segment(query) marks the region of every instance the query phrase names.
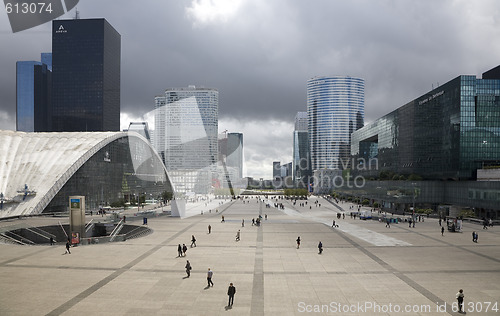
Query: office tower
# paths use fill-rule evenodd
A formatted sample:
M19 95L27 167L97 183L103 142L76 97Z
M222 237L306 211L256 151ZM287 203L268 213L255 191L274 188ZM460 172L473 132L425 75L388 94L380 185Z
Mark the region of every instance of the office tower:
M274 163L273 161L273 180L274 180L281 177L281 163L279 161L275 161Z
M293 159L292 163L293 165L292 169L293 171L292 175L293 179L294 187L301 188L306 188L312 173L310 165L310 155L308 133L308 125L307 112L298 112L295 118L295 128L293 134Z
M307 101L308 127L312 170L325 169L349 169L351 133L363 126L364 116L364 80L359 78L331 76L333 77L315 77L307 80Z
M353 171L364 176L376 178L390 172L404 178L413 175L413 178L440 180L475 180L478 169L489 167L496 170L500 164L500 66L483 73L481 80L474 75L461 75L415 99L353 133L352 138L352 155L359 164ZM470 198L472 193L464 195L465 199Z
M42 53L41 58L42 62L34 61L18 61L16 64L16 130L27 132L42 132L50 130L51 91L51 82L52 78L51 67L51 53Z
M215 173L218 154L218 143L217 139L218 125L218 90L209 88L197 88L193 85L186 88L170 88L165 91L165 97L155 97L155 147L165 163L167 169L172 176L172 180L177 192L185 192L206 193L210 191L213 171Z
M148 141L151 143L150 131L149 130L148 123L146 122L132 122L129 124L128 131L129 132L136 132L146 139Z
M227 138L226 166L232 168L236 169L236 176L239 181L243 176L243 133L228 133Z
M121 39L120 35L106 20L102 19L93 19L54 20L52 26L52 49L53 89L52 100L53 104L52 123L52 131L120 131L120 81Z

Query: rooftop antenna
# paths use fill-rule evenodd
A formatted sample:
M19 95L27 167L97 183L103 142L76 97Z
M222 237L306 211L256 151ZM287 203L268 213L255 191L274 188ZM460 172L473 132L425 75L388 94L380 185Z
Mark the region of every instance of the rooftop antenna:
M74 19L76 20L80 19L80 17L78 9L76 8L75 12L75 16Z

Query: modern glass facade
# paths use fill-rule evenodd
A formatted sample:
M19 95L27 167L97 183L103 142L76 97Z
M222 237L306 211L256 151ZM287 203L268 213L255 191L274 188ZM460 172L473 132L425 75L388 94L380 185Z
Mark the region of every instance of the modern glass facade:
M98 210L100 206L108 205L122 199L127 203L137 201L139 196L146 196L146 200L159 198L164 191L173 192L171 185L162 163L152 151L148 144L133 136L120 138L106 145L93 155L67 182L54 197L44 211L49 213L66 211L68 206L68 196L77 195L84 195L86 199L86 207L90 210Z
M353 168L351 175L358 180L358 187L336 187L337 192L360 196L381 202L384 207L393 211L407 211L413 202L413 190L418 187L418 193L415 197L416 206L430 206L436 209L439 204L448 204L460 209L467 207L475 211L477 217L498 218L500 214L500 181L476 181L478 169L500 167L500 66L482 74L482 79L469 75L461 75L434 89L360 129L352 134L351 151L356 164ZM364 181L371 178L383 180L387 178L390 174L395 181ZM426 181L413 181L420 178Z
M186 88L173 88L165 90L165 97L155 97L155 148L163 158L177 192L186 192L207 193L211 187L211 173L215 172L218 159L218 141L217 137L218 127L218 90L209 88L197 88L193 85Z
M27 132L41 132L48 131L50 127L51 95L51 82L52 78L51 67L51 53L42 53L42 62L32 61L20 61L16 63L16 130Z
M243 177L243 133L228 133L227 138L226 166L233 168L237 171L236 177L238 181Z
M120 131L120 78L121 38L119 33L104 19L74 19L72 20L54 20L52 25L53 83L53 102L52 131Z
M453 206L459 210L466 208L473 209L479 218L483 217L496 219L500 219L500 181L364 181L366 182L358 181L360 185L344 186L335 188L336 193L355 196L377 202L381 205L383 209L389 212L396 212L401 214L404 211L409 212L415 200L416 208L431 208L438 211L439 206Z
M363 126L364 122L364 80L358 77L317 77L307 80L307 106L309 141L312 170L323 169L344 169L349 166L350 154L351 134Z
M353 168L355 173L363 175L376 176L382 171L388 171L406 176L415 174L425 179L448 180L446 179L463 180L476 178L476 170L485 166L500 166L500 79L479 79L474 76L462 75L425 94L353 133L351 147L351 152L359 164Z

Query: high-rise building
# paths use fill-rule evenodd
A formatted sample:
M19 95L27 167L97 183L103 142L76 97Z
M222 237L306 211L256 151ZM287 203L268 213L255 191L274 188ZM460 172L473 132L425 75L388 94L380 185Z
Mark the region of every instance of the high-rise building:
M164 161L166 167L172 177L172 181L177 192L185 192L206 193L210 191L213 171L215 173L218 156L218 142L217 138L218 126L218 90L210 88L197 88L193 85L186 88L170 88L165 91L165 96L155 97L155 133L154 141L156 149Z
M16 130L27 132L42 132L50 130L51 91L51 53L42 53L41 58L42 62L34 61L18 61L16 64Z
M378 177L381 171L395 173L406 178L412 174L424 179L443 180L474 180L478 169L490 166L498 167L500 163L500 66L484 73L481 80L474 75L461 75L415 99L352 134L352 155L359 164L354 169L357 173L367 176Z
M293 179L294 187L302 188L306 188L310 177L312 174L310 163L310 155L308 133L308 125L307 112L298 112L295 118L295 128L293 134L293 162L292 160Z
M239 181L243 176L243 133L228 133L227 138L227 153L226 163L227 167L234 168L237 172L236 176Z
M120 131L120 71L121 49L121 36L104 18L93 19L54 20L52 26L52 54L53 84L52 103L53 107L52 120L52 131Z
M128 129L128 132L136 132L139 134L151 143L151 138L149 129L148 124L147 122L130 122Z
M281 177L281 165L280 161L274 161L273 164L273 180L274 180Z
M362 127L364 123L364 80L359 78L334 76L330 77L315 77L307 80L307 107L309 140L312 170L325 169L345 169L349 167L350 155L350 142L352 132Z

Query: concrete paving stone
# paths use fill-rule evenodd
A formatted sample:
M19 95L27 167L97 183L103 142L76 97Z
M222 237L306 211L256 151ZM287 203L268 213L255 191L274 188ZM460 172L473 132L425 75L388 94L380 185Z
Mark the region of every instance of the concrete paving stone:
M268 214L261 227L251 226L251 219L258 216L260 207L254 198L244 204L240 201L219 205L218 199L207 203L189 203L185 218L155 217L147 221L153 233L141 238L114 243L75 247L70 255L62 255L65 246L19 246L0 244L0 283L10 285L0 287L0 315L229 315L305 315L299 309L299 304L327 305L331 303L354 304L369 302L380 304L417 304L435 307L437 299L451 305L459 288L464 288L467 302L500 301L500 229L494 227L486 231L479 225L464 223L464 233L448 233L441 237L437 220L430 218L410 229L402 223L388 229L380 222L336 218L337 208L320 197L322 207L300 207L284 200L285 210L262 207L262 214ZM38 224L42 226L68 220L41 217L0 223L0 229ZM234 282L237 289L234 308L226 310L228 282ZM177 258L177 243L190 245L193 233L197 240L197 247L188 249L187 257ZM400 246L379 246L365 237L374 236L379 240L397 240L402 242ZM214 271L214 287L206 289L206 270L210 266ZM452 311L415 312L414 315L455 315ZM185 278L184 266L189 259L194 268L190 278ZM401 315L397 313L332 313L342 315ZM348 232L329 227L334 218L340 226L350 226ZM472 243L470 236L473 229L479 232L479 244ZM317 243L323 241L324 253L318 256ZM296 249L296 239L300 234L302 241L300 249ZM239 228L242 241L235 242L234 237ZM134 221L130 216L130 224L142 225L140 218ZM499 315L489 310L478 315ZM348 211L350 204L341 202L341 207ZM224 213L207 212L219 208ZM210 235L207 230L209 223L213 227ZM220 223L222 213L226 222ZM240 226L244 217L245 227ZM318 198L312 197L309 204Z

